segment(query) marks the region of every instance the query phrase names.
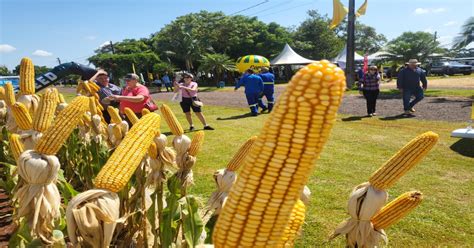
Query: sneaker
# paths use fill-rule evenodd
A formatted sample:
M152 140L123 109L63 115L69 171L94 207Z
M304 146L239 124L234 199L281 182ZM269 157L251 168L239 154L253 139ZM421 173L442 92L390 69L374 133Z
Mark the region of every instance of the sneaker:
M413 108L412 107L409 111L413 113L417 111Z
M254 116L258 116L258 113L256 113L252 112L251 115Z
M373 116L377 116L377 113L372 113L371 115Z
M262 113L263 113L267 111L268 109L269 108L264 108L259 112Z
M194 126L190 126L189 131L194 131L195 130Z
M215 130L215 129L208 125L204 127L204 130Z
M403 113L406 115L412 115L412 112L409 110L407 110Z

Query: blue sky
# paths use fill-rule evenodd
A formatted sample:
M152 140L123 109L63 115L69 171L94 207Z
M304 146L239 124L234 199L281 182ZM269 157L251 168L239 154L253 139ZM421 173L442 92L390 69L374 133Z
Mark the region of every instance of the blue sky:
M128 38L140 38L149 36L179 16L201 10L214 11L222 11L228 15L243 10L239 14L256 17L265 22L276 22L284 26L297 26L307 17L306 10L313 9L332 17L332 0L261 0L177 0L171 1L153 0L0 0L0 65L5 65L11 69L15 67L24 56L31 57L36 65L56 66L58 56L62 62L74 61L87 64L86 58L93 55L93 51L105 42L111 40L115 42ZM377 32L382 33L389 39L394 38L406 31L423 31L432 32L437 31L440 42L444 45L449 46L453 37L457 36L461 26L469 17L474 15L474 0L400 0L396 1L380 0L369 0L366 15L361 17L359 21L376 28ZM356 8L363 3L363 0L356 0ZM245 9L261 2L265 3L253 8ZM341 0L347 7L349 1Z

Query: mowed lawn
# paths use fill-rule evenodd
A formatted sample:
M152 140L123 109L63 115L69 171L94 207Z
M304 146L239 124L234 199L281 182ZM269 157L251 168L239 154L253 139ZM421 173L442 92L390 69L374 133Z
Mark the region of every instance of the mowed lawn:
M474 175L474 151L470 151L471 157L463 156L449 148L457 142L463 146L465 150L474 150L474 142L450 138L450 132L455 129L465 127L466 123L454 123L406 119L385 121L377 118L367 118L357 121L342 121L346 116L339 116L330 137L310 178L308 185L312 192L311 204L308 208L301 238L297 242L297 247L316 247L320 246L343 247L345 242L342 236L328 243L327 238L338 224L349 216L346 212L347 199L353 187L368 180L369 176L404 145L419 134L428 131L434 131L440 135L440 140L433 150L389 191L390 200L407 191L418 190L424 193L424 202L407 217L387 230L390 247L449 247L472 246L474 242L474 210L472 212L474 187L472 179ZM198 196L204 204L215 189L215 184L212 176L215 170L224 168L243 142L253 135L258 135L269 114L252 117L240 118L248 109L205 106L204 113L210 124L217 130L206 132L204 147L198 155L198 162L193 169L195 184L189 192ZM177 103L168 103L177 115L184 128L189 128ZM162 132L169 132L167 125L162 121ZM193 116L198 130L202 128L196 117Z

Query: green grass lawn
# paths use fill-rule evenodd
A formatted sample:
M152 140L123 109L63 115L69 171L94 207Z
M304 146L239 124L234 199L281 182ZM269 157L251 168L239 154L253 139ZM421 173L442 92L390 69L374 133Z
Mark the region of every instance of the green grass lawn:
M474 214L469 208L472 204L474 166L474 158L465 157L451 150L449 147L460 140L448 137L453 129L466 127L464 123L457 123L411 120L384 121L374 118L350 122L345 122L339 117L320 159L316 163L316 169L307 184L312 192L312 199L307 214L302 236L297 243L299 247L312 247L325 245L343 247L344 243L342 237L329 244L324 244L328 236L339 222L347 218L346 209L348 196L353 187L368 180L368 177L406 143L416 136L426 131L434 131L440 135L439 143L428 156L389 191L391 200L403 192L414 190L423 191L425 199L422 204L403 220L387 230L391 247L405 247L422 246L426 247L441 246L459 247L474 243L474 232L471 225L474 220ZM223 168L244 141L253 135L258 135L268 115L262 115L258 117L233 119L237 116L246 113L246 109L205 106L204 112L210 124L215 127L216 131L207 131L204 146L198 157L198 161L194 169L195 186L191 188L192 193L198 196L205 202L215 188L212 175L215 170ZM188 126L177 104L170 104L184 127ZM465 150L474 147L474 142L464 144ZM162 131L169 131L165 124Z
M367 118L357 121L342 121L346 116L339 116L329 140L316 164L316 168L308 183L312 193L311 203L308 208L301 238L297 242L297 247L317 247L321 246L344 247L344 242L342 237L330 243L325 243L329 235L339 223L348 217L346 213L347 199L353 187L368 180L369 176L405 144L418 135L426 131L434 131L440 135L439 142L426 158L389 190L390 200L407 191L420 190L424 195L424 200L421 205L399 223L386 230L392 247L452 247L469 246L474 244L474 230L472 225L474 221L473 202L474 185L472 179L474 175L474 141L463 141L449 137L452 130L465 127L466 123L459 123L405 119L385 121L377 118ZM247 108L233 108L205 106L203 110L208 122L217 130L207 131L203 149L198 156L198 161L194 169L195 184L189 192L198 196L204 204L215 189L215 184L212 177L215 170L223 168L244 141L253 135L258 135L268 115L261 115L257 117L238 118L247 112ZM184 127L189 127L177 103L169 103ZM464 150L470 157L461 155L449 148L454 145ZM162 132L170 132L163 120ZM200 123L196 123L197 130L203 128Z

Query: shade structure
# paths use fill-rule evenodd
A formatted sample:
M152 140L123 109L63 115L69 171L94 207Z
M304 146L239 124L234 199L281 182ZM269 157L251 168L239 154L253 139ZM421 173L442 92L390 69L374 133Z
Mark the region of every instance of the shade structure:
M346 65L347 49L347 45L346 45L337 56L333 59L332 60L333 63L337 63L338 64L340 68L345 69ZM364 57L359 54L355 52L354 55L354 61L358 61L362 62L364 59Z
M278 56L271 60L271 65L301 65L308 64L314 62L314 60L308 59L303 57L298 54L287 44L286 43L283 49Z
M262 56L258 55L248 55L238 58L236 65L238 71L242 73L249 69L257 69L261 67L266 67L270 66L270 63L268 59Z

